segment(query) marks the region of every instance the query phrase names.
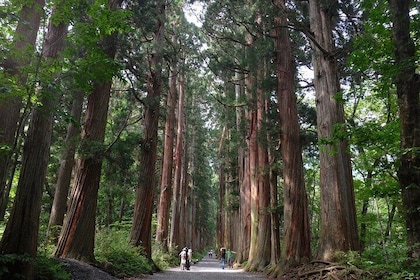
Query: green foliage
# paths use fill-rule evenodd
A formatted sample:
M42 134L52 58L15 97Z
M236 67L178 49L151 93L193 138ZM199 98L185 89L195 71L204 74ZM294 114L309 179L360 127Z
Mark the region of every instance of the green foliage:
M359 252L350 251L346 252L339 251L334 254L334 261L341 264L357 270L361 269L364 271L365 279L401 280L401 279L408 280L413 280L420 276L418 271L407 265L407 256L401 253L407 250L405 243L397 242L392 242L384 244L377 244L368 248L361 256Z
M27 255L7 254L0 254L0 279L24 279L23 275L22 275L18 273L14 273L9 270L9 267L13 266L14 264L18 262L22 263L29 263L33 261L34 260Z
M71 279L70 273L65 270L65 266L60 262L56 259L43 255L41 255L36 257L35 264L35 272L36 270L35 280L67 280Z
M66 271L62 263L56 259L40 253L34 260L28 256L24 255L9 254L5 254L0 256L0 279L25 279L24 276L17 273L11 275L8 267L13 266L14 263L19 262L31 262L34 264L35 276L34 280L67 280L71 279L70 273Z
M171 267L177 266L179 264L178 249L179 248L174 248L169 251L170 252L165 252L161 246L157 244L154 244L152 251L152 258L154 263L158 268L162 270L167 269Z
M96 259L103 264L105 270L109 273L118 277L128 277L146 273L152 273L152 266L149 264L147 259L141 253L140 249L129 244L129 231L116 229L104 229L97 233L95 251Z

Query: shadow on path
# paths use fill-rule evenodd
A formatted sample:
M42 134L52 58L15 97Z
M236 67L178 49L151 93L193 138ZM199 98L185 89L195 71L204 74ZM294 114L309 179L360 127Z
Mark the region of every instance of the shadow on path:
M169 269L146 277L141 279L182 279L186 280L191 279L217 280L228 279L238 279L236 280L245 279L249 279L264 280L268 279L265 275L257 273L251 273L245 272L241 269L237 269L229 268L222 269L221 264L216 258L211 259L206 257L199 262L191 266L190 270L182 270L178 267Z

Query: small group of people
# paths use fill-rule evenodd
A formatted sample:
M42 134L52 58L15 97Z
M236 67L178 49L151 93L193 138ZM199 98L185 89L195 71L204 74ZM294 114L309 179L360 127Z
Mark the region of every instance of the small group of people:
M190 268L192 260L192 249L187 247L184 247L179 254L180 258L180 266L181 270L190 270Z
M190 270L191 263L192 261L192 249L187 247L184 247L179 254L180 260L180 269L183 270ZM232 268L233 266L233 254L237 253L233 251L224 247L220 247L220 260L222 265L222 269L224 269L226 264L228 268ZM213 258L214 251L212 249L208 251L209 258Z
M230 268L234 267L233 266L233 254L237 253L236 252L229 250L231 249L226 250L226 248L222 247L220 250L221 261L222 265L222 269L226 268L225 267L226 261L227 259L227 266Z

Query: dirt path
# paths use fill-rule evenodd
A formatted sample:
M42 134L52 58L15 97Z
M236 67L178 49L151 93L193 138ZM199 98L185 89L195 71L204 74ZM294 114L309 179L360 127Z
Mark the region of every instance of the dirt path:
M177 279L190 280L195 279L212 280L235 279L239 280L243 279L264 280L269 279L262 274L244 272L244 271L240 269L236 269L228 268L222 269L221 265L218 260L214 258L212 259L206 257L196 264L192 265L189 271L185 270L183 271L178 267L169 269L162 272L157 273L153 274L155 275L147 276L141 279Z

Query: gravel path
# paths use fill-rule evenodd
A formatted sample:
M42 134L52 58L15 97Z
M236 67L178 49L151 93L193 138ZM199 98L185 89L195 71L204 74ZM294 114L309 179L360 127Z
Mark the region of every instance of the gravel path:
M218 260L214 258L212 259L206 257L196 264L192 265L189 271L185 270L183 271L178 267L169 269L146 277L141 279L179 279L188 280L197 279L212 280L235 279L239 280L243 279L264 280L269 279L262 274L244 272L244 271L240 269L236 269L228 268L222 269L220 264Z

